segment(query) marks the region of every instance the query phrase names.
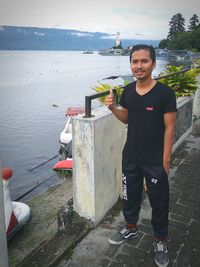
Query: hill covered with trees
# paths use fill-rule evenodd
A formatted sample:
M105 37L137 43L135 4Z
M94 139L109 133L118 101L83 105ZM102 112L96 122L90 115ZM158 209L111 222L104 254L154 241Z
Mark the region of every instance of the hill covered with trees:
M58 50L98 50L111 48L115 42L108 33L98 32L89 32L67 29L42 28L30 27L6 26L0 26L0 50ZM158 46L159 40L145 40L123 39L122 44L123 48L139 43L144 43L151 44L154 46Z

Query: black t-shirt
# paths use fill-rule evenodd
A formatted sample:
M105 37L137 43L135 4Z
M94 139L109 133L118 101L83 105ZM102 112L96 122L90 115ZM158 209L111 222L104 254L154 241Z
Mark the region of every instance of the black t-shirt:
M120 105L128 110L128 130L126 143L123 152L123 156L132 162L139 164L154 165L162 165L163 159L164 128L164 113L176 111L176 98L174 93L172 89L158 81L155 85L150 91L143 95L139 95L136 91L136 81L125 86L120 102Z

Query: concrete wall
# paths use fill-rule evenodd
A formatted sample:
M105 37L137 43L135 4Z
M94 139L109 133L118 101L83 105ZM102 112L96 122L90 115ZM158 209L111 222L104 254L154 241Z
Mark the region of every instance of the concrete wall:
M73 191L74 209L79 215L91 220L95 224L99 222L110 208L115 204L121 192L121 156L126 134L126 126L117 120L111 112L104 106L92 111L95 116L91 118L85 118L81 115L73 120L73 157L74 161L73 182ZM185 98L180 98L177 103L178 107L177 123L176 127L175 142L173 149L174 151L178 146L190 132L192 128L192 119L193 97L189 97Z
M173 153L176 149L181 143L190 133L192 129L192 125L193 109L193 103L194 97L192 96L188 97L181 97L177 99L177 115L176 128L174 142L173 149Z
M197 78L198 84L198 88L195 92L193 106L193 118L196 119L200 118L200 74Z
M200 118L200 74L198 77L198 86L199 84L198 88L195 92L193 107L193 117L196 118Z

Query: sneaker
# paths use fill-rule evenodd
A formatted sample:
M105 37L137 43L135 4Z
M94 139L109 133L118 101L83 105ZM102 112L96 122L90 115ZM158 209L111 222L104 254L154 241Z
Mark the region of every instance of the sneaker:
M108 239L109 243L115 245L119 245L121 244L126 240L130 238L133 238L138 236L138 232L137 227L132 229L129 229L126 227L124 228L120 231L115 234Z
M154 260L157 266L160 267L167 267L169 263L169 256L166 242L164 241L154 241L153 244L154 256Z

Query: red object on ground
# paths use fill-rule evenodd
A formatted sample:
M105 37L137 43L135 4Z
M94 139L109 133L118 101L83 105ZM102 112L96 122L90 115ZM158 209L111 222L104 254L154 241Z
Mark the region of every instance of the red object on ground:
M11 215L10 220L7 231L7 234L11 233L13 229L17 226L18 222L18 221L13 211L12 211Z
M73 160L71 159L66 159L68 160L64 160L60 161L53 166L53 170L71 170L73 167Z
M4 180L8 180L12 175L13 173L12 169L8 167L4 167L3 169L2 167L2 177Z
M76 115L85 113L85 108L81 107L75 108L72 107L68 108L66 112L66 116L75 116Z

